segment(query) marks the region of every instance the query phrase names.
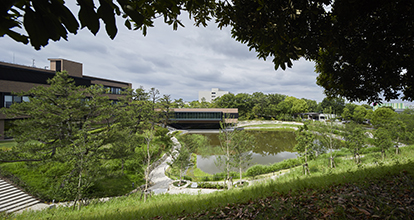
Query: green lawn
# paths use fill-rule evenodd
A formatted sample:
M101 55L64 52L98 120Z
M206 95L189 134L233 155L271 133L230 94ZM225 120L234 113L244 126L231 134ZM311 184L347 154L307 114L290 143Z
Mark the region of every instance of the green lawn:
M13 140L3 140L5 141L0 141L0 150L8 150L15 146L17 146L17 142L16 142Z
M189 195L174 195L164 194L154 196L144 203L137 194L126 197L116 198L104 203L95 203L76 211L71 208L64 208L50 209L40 212L27 212L21 215L8 216L14 219L146 219L154 218L161 219L176 219L182 217L189 219L213 219L229 217L236 218L239 211L248 219L248 215L255 214L265 219L270 216L297 216L321 219L342 219L347 216L383 218L398 219L404 216L404 211L398 207L402 207L410 211L404 202L410 200L399 199L403 205L395 203L389 205L386 200L395 199L394 197L414 192L411 181L414 176L414 146L402 148L402 154L396 156L389 152L388 158L384 161L378 161L376 152L364 156L362 165L356 165L353 161L346 158L337 158L337 169L328 168L328 161L324 157L310 162L311 176L303 176L301 167L291 169L289 173L282 176L274 181L269 181L241 189L236 189L210 194L193 196ZM394 187L398 184L398 189Z

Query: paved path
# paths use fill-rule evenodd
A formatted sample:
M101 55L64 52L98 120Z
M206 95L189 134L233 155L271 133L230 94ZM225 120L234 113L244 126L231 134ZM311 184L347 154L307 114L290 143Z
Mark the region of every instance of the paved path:
M151 180L154 184L153 186L149 187L155 194L163 193L174 194L184 193L189 194L202 194L215 192L220 190L208 189L204 189L188 188L186 187L188 184L182 187L176 187L172 185L173 180L166 176L165 173L166 169L168 169L169 165L168 166L167 162L171 162L171 157L167 157L167 159L154 169L150 174ZM179 149L181 146L177 139L174 137L172 137L173 145L173 149Z

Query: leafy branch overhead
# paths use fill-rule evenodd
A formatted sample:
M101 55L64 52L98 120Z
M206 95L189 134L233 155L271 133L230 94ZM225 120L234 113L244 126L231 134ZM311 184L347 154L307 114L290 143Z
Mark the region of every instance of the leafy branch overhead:
M148 27L152 27L155 19L162 17L165 23L172 25L174 30L183 25L178 18L182 11L187 11L192 18L194 18L196 25L202 25L206 26L210 15L214 6L214 1L202 1L198 0L192 1L168 1L164 0L158 1L101 0L97 1L89 0L77 0L77 5L79 9L77 18L63 0L52 0L48 1L44 0L2 0L0 3L0 37L7 35L16 41L26 44L30 42L33 47L38 50L47 45L50 40L57 41L62 38L67 40L68 33L77 34L78 30L87 27L95 36L100 28L100 20L104 22L106 32L111 39L114 39L118 31L116 23L116 17L122 17L125 21L125 26L129 29L141 29L144 35L146 35ZM18 30L24 29L26 33L22 33Z
M86 27L95 35L100 29L100 20L104 22L107 35L112 39L117 35L116 17L121 17L128 29L141 30L145 36L148 28L153 26L155 19L162 18L166 24L172 25L174 30L183 25L178 18L182 12L187 12L197 25L206 26L208 21L214 18L219 28L230 26L233 38L257 52L258 59L272 59L276 69L280 68L284 70L293 66L293 61L303 58L316 61L317 84L323 87L328 97L343 97L351 101L366 101L375 102L400 98L411 101L414 99L414 78L412 56L414 52L414 2L410 0L349 1L345 0L305 0L301 1L285 0L278 1L266 0L255 1L247 0L177 0L173 1L165 0L154 1L144 0L77 0L78 11L78 19L62 0L2 0L0 4L0 36L7 35L18 42L29 43L37 50L47 45L50 39L56 41L62 38L67 40L68 33L76 34L79 29Z

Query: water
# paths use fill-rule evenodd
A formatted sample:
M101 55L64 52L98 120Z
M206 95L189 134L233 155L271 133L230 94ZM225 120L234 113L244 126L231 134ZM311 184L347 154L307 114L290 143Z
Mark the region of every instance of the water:
M256 145L251 148L253 158L250 162L250 166L257 164L262 164L266 165L276 163L286 159L292 158L296 158L297 154L292 150L296 143L295 136L295 132L277 131L246 131L255 136L256 141ZM199 156L197 158L197 167L203 171L207 173L213 174L224 171L222 169L216 166L215 161L217 156L210 156L206 158ZM209 138L211 146L219 146L220 143L218 137L218 133L211 133L207 134L202 134Z

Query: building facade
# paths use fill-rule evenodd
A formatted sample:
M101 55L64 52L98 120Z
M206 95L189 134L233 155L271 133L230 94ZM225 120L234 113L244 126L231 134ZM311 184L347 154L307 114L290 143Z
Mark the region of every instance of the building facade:
M413 109L414 107L414 105L404 104L406 103L381 103L383 104L378 104L373 107L374 110L379 109L377 108L388 106L388 107L392 107L395 111L395 112L400 113L402 112L406 109Z
M169 125L177 129L219 129L221 123L228 124L236 124L238 121L238 108L177 108L172 110L174 115L169 120Z
M50 70L27 66L0 62L0 108L6 107L7 109L11 104L28 101L29 97L21 97L11 94L14 92L22 92L27 91L36 86L47 86L47 80L54 77L56 72L59 72L65 70L74 81L77 86L89 86L98 84L102 85L110 90L110 94L107 94L110 100L117 101L121 95L121 91L126 88L131 88L133 84L129 83L87 76L83 75L83 70L82 63L80 63L63 59L49 59L50 63ZM4 131L7 130L11 123L14 119L8 118L4 115L0 114L0 140L5 138Z
M199 102L202 102L203 100L207 102L212 102L213 100L226 94L229 94L229 91L225 91L221 90L218 88L212 88L212 90L210 91L199 91Z

